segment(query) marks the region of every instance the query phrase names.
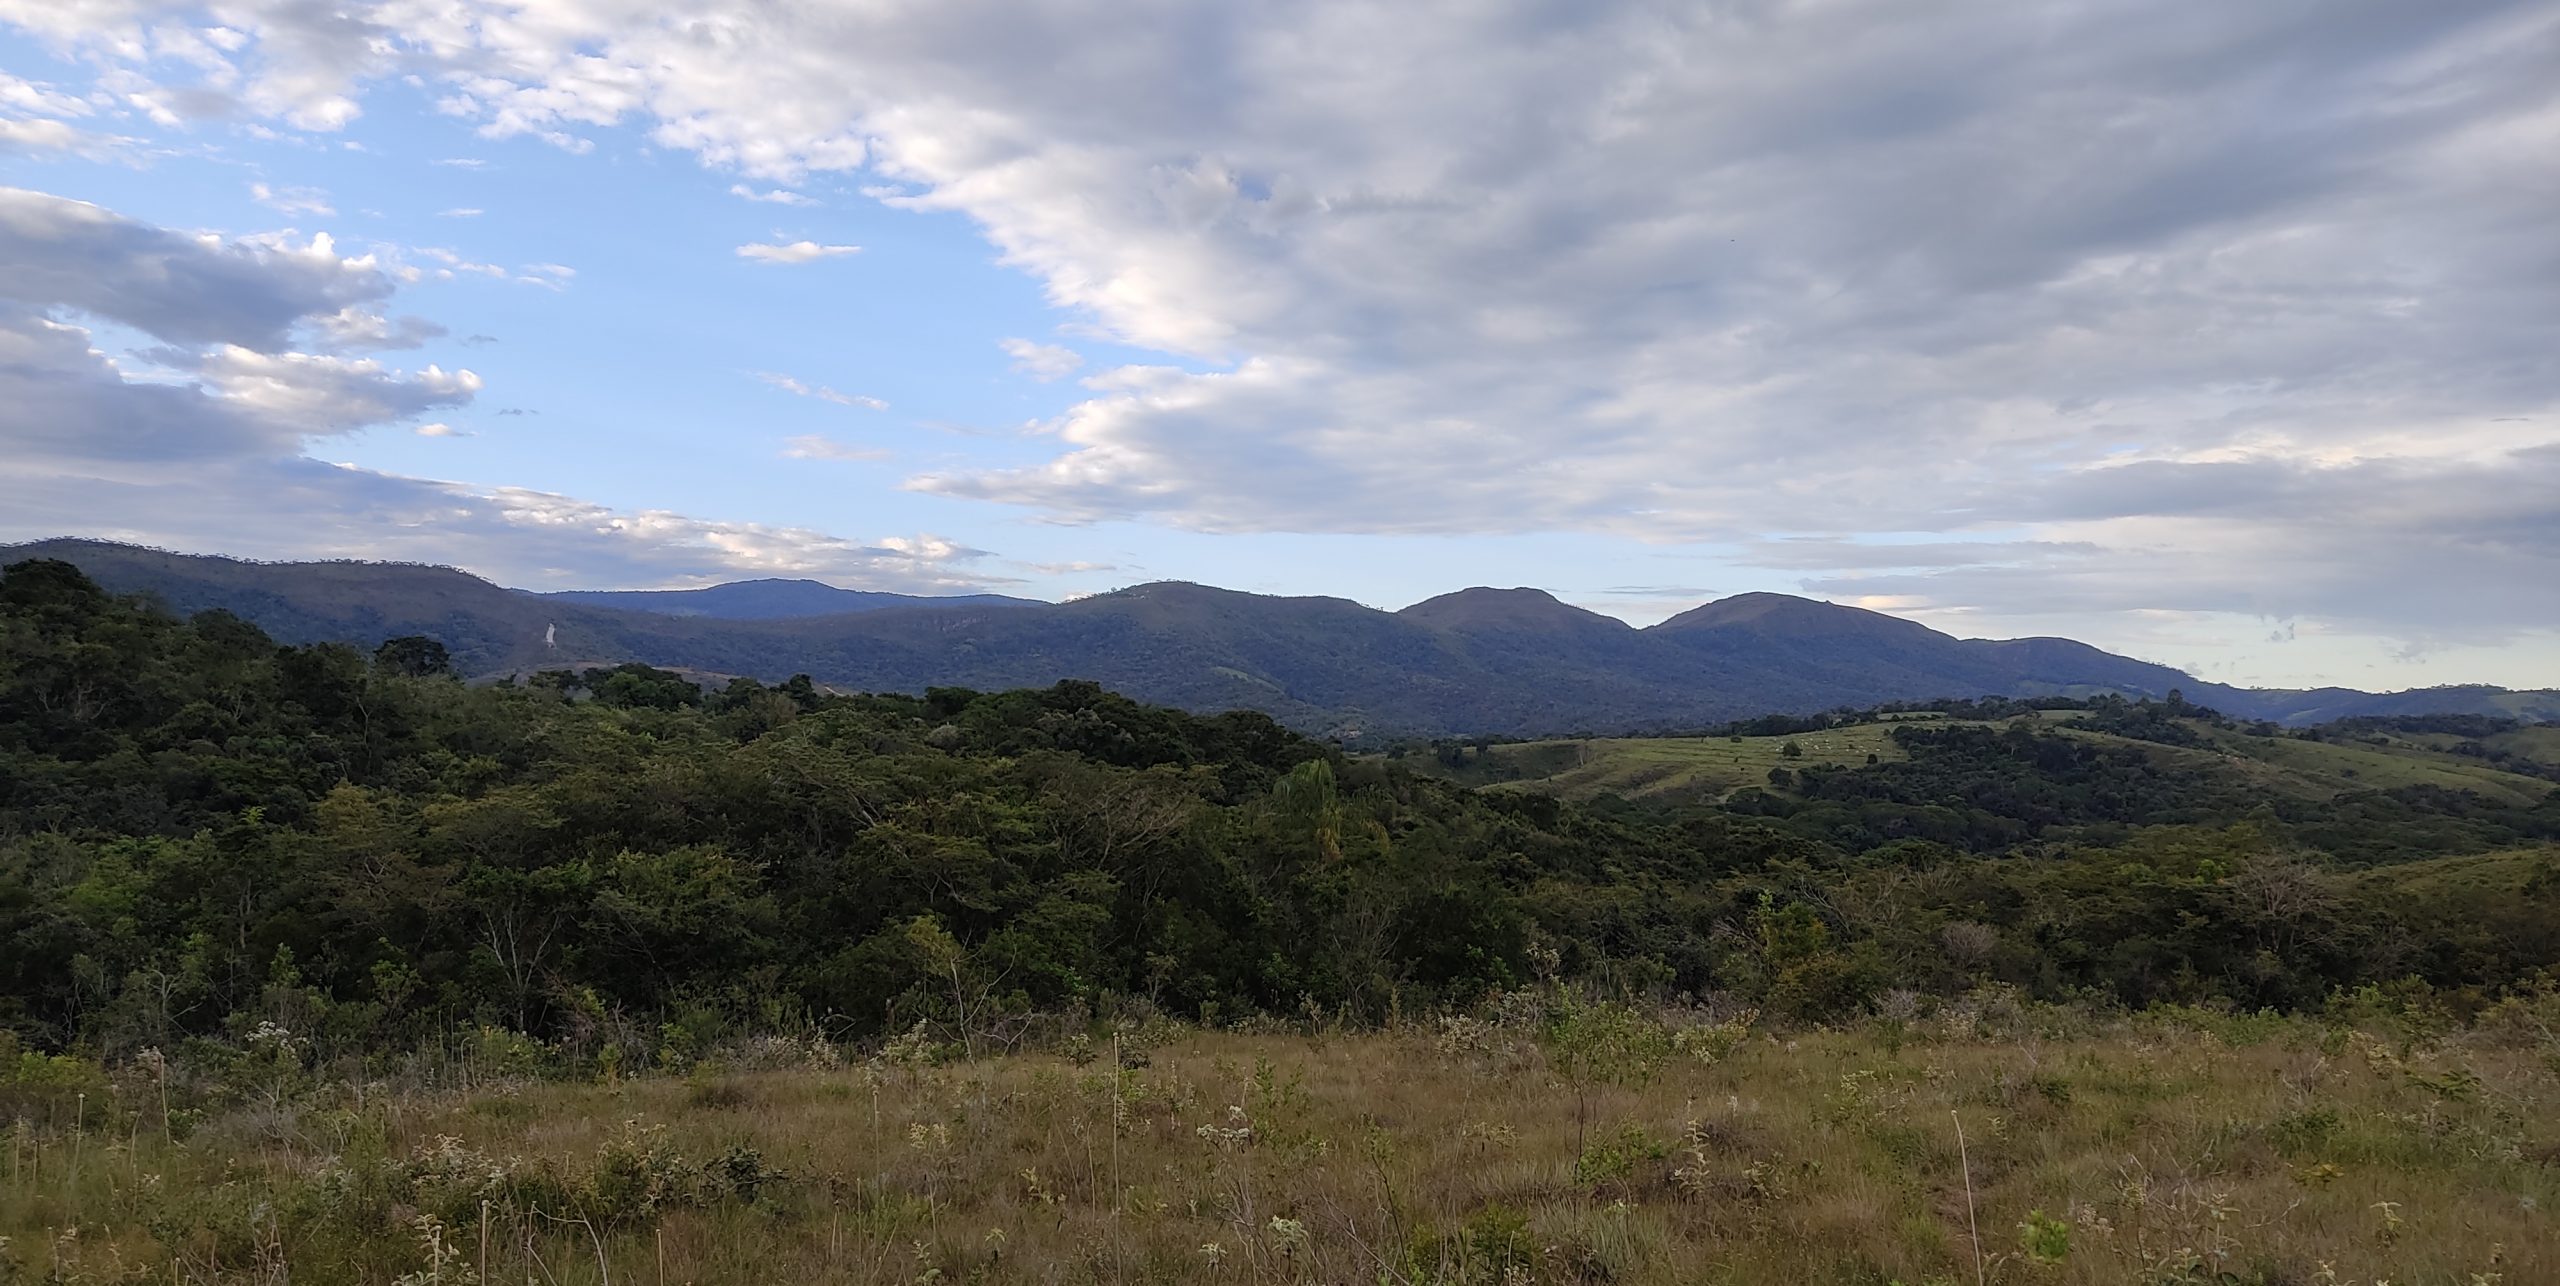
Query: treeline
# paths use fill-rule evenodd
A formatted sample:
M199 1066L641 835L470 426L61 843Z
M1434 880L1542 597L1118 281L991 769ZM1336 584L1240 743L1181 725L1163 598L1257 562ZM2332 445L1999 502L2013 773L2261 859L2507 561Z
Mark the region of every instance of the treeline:
M2482 997L2560 963L2560 878L2504 858L2454 881L2345 870L2379 858L2474 852L2560 831L2560 805L2498 809L2469 796L2378 793L2330 817L2285 814L2232 783L2176 773L2135 754L2023 729L1901 729L1907 761L1804 773L1725 808L1654 813L1463 789L1293 735L1258 713L1198 716L1138 704L1081 682L1025 692L854 696L736 679L715 687L640 665L466 686L431 641L283 647L227 613L179 619L101 592L67 564L35 560L0 573L0 1026L37 1046L108 1053L244 1040L264 1025L344 1051L396 1046L469 1025L525 1033L567 1050L650 1052L750 1029L872 1034L928 1019L969 1031L1123 997L1196 1018L1320 1009L1366 1017L1464 1003L1551 971L1606 991L1724 995L1803 1019L1851 1013L1893 992L2013 983L2045 998L2311 1006L2338 987L2408 978Z

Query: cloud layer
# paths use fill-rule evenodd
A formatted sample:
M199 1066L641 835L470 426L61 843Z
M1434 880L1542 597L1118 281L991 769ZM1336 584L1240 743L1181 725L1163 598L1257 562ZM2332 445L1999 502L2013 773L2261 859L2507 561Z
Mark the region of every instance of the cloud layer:
M660 5L652 0L451 0L438 4L225 0L220 22L248 39L220 48L200 6L142 0L0 0L0 16L132 76L131 95L174 112L204 99L316 129L350 119L370 79L416 71L487 133L558 140L618 121L762 184L866 169L888 203L962 214L1096 335L1182 359L1088 375L1088 397L1047 426L1055 451L1027 468L951 468L909 484L1080 522L1133 518L1203 530L1456 533L1582 530L1732 546L1821 587L1990 611L2159 608L2334 614L2386 633L2459 627L2479 638L2550 625L2560 553L2549 452L2560 439L2560 168L2560 11L2533 1L2174 6L2110 0L1921 11L1885 0L1823 4L1473 3L1246 5L1075 0ZM800 264L852 248L776 240L738 254ZM1925 565L1878 561L1887 542L1942 545ZM1051 378L1075 367L1026 343L1024 369Z

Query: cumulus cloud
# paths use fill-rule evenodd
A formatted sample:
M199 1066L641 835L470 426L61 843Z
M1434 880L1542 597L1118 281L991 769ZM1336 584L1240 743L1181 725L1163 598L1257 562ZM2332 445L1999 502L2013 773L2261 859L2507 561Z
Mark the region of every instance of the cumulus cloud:
M299 436L325 435L406 419L436 408L466 403L481 389L481 379L469 370L447 372L433 364L412 375L391 371L375 360L290 352L270 355L237 346L224 346L202 357L194 368L214 394L241 413Z
M804 239L788 243L752 243L737 247L735 253L740 257L756 262L774 264L804 264L824 259L860 253L860 247L848 245L827 245Z
M414 431L418 436L443 438L476 436L468 431L457 429L450 425L439 421L418 426Z
M22 189L0 188L0 298L41 308L68 308L120 322L175 344L218 342L269 353L285 346L291 329L303 319L376 304L390 296L396 285L372 257L341 257L325 233L303 243L280 237L231 239L188 235L136 222L86 203Z
M98 207L21 189L0 189L0 439L12 469L153 475L227 459L295 451L306 438L343 433L470 401L481 383L471 371L405 371L336 351L297 351L298 335L327 349L399 347L440 331L427 322L385 320L375 307L391 293L391 283L369 258L341 258L329 241L184 235L124 218ZM143 332L159 346L123 362L96 346L86 317L103 318Z
M1081 355L1062 346L1038 343L1024 338L1005 338L998 344L1013 360L1014 370L1042 381L1052 381L1070 375L1084 364Z
M156 355L167 365L133 369L93 345L91 332L20 305L0 302L0 438L11 472L49 470L93 476L158 476L226 459L295 452L310 437L342 433L467 403L480 387L470 371L400 371L368 359L292 352L270 354L230 344L200 354L172 348Z
M769 372L755 372L755 378L771 386L793 394L842 406L874 410L886 410L889 404L885 400L867 395L847 394L823 385L812 385L789 375Z
M346 119L366 78L415 68L490 135L561 136L619 121L763 184L866 167L889 204L963 215L1098 336L1182 359L1088 378L1090 396L1049 425L1055 456L1027 467L948 469L910 484L1083 522L1136 518L1207 530L1472 533L1569 529L1742 545L1784 570L1925 577L1949 601L2028 577L2148 565L2273 592L2292 552L2358 569L2376 628L2415 628L2420 588L2459 586L2511 624L2542 608L2499 579L2551 570L2548 522L2406 516L2484 558L2368 561L2358 525L2304 510L2301 496L2372 504L2393 486L2459 485L2560 440L2560 255L2553 252L2549 156L2560 143L2560 11L2523 0L2458 5L2184 6L2092 0L1914 16L1888 0L1758 9L1602 0L1565 9L1335 2L1248 9L1164 0L1137 14L1093 0L860 7L791 0L705 15L638 0L456 0L439 6L234 0L223 17L250 40L192 65L243 109L325 127ZM197 11L174 0L0 0L0 16L117 68L147 68ZM1878 567L1878 536L1906 545L2029 542L1979 563ZM1848 536L1830 570L1771 538ZM785 264L843 249L805 242L739 250Z

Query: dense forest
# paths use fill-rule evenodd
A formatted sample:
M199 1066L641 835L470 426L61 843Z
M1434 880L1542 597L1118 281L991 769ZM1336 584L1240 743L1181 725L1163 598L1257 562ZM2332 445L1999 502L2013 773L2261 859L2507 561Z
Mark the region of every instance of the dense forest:
M999 1036L1008 1020L1131 996L1195 1019L1315 1009L1362 1019L1460 1004L1545 975L1651 999L1718 996L1813 1021L2003 982L2044 999L2310 1009L2358 986L2418 987L2460 1005L2530 984L2560 961L2560 866L2560 793L2530 805L2435 788L2374 788L2315 808L2265 797L2241 780L2017 724L1897 728L1902 759L1787 773L1723 803L1652 807L1474 791L1290 733L1260 714L1193 715L1141 705L1084 682L1035 691L852 695L738 679L714 688L640 665L466 685L432 640L284 646L220 610L184 619L102 591L67 563L31 559L0 577L0 1025L28 1045L105 1054L239 1042L268 1022L341 1053L394 1047L472 1028L523 1032L565 1049L642 1059L751 1030L818 1026L848 1039L931 1020ZM2106 717L2167 743L2208 711L2135 704Z

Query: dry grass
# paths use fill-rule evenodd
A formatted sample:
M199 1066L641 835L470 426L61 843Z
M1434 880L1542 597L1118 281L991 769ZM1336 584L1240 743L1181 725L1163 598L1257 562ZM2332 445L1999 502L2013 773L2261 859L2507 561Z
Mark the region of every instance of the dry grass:
M2140 1020L2072 1032L1970 1011L1941 1019L1746 1041L1719 1059L1676 1058L1647 1083L1596 1090L1586 1153L1577 1168L1574 1097L1518 1030L1476 1024L1375 1034L1263 1035L1185 1032L1124 1072L1042 1053L941 1066L871 1062L599 1084L535 1084L438 1097L336 1087L295 1112L239 1110L170 1145L137 1114L116 1137L22 1124L0 1165L0 1231L24 1281L388 1281L585 1283L1030 1281L1487 1282L2508 1283L2560 1282L2560 1133L2549 1054L2471 1036L2417 1049L2303 1023Z

